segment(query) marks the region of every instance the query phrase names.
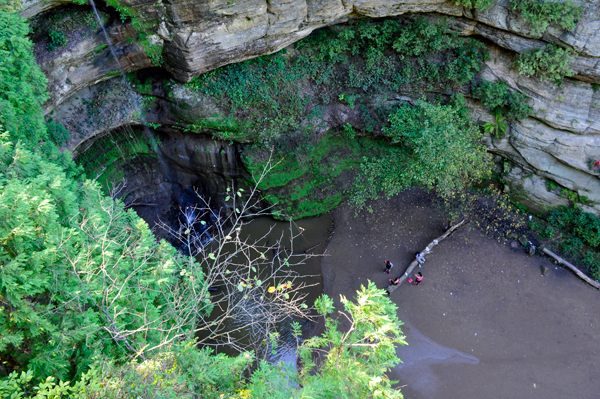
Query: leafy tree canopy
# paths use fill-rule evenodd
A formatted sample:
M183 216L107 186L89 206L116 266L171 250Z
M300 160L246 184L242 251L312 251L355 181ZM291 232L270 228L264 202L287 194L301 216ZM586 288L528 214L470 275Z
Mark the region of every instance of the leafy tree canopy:
M414 106L406 104L401 106L389 116L390 126L384 129L385 133L397 147L389 154L377 159L367 159L363 165L361 177L355 185L354 203L359 206L363 206L367 199L377 198L380 192L384 192L388 197L414 185L435 190L444 197L450 197L490 174L490 157L484 145L480 143L482 135L478 127L469 120L463 97L457 97L454 105L431 104L421 100Z
M48 97L46 90L46 78L37 65L32 52L33 45L27 37L28 31L28 26L24 19L17 14L0 10L0 121L10 133L13 139L23 139L28 142L36 142L44 138L45 130L43 115L41 106Z

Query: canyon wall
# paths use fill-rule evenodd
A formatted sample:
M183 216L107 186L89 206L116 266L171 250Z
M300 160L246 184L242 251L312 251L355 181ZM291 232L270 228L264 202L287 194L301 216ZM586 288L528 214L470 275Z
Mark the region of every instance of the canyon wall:
M509 7L509 0L497 0L485 11L469 10L451 1L429 0L222 0L197 1L177 0L152 2L127 0L120 2L137 21L148 28L146 42L162 48L163 63L158 73L182 83L220 66L278 51L324 26L346 22L350 19L392 17L410 13L424 13L451 17L450 24L463 35L481 38L489 47L491 55L482 76L489 80L503 79L515 90L522 92L532 99L534 114L519 121L512 121L504 138L485 137L485 142L500 164L508 165L504 170L507 187L535 210L542 211L548 206L566 205L570 201L560 189L550 189L547 180L589 199L583 206L586 211L600 213L600 169L594 165L600 154L600 1L575 1L583 10L574 32L565 32L553 24L542 34L533 34L529 21ZM105 40L98 26L83 25L70 30L68 44L52 52L47 50L45 39L31 35L36 44L36 56L48 78L51 98L45 106L48 117L61 122L72 131L71 141L65 147L81 154L96 138L121 126L139 123L144 102L121 93L123 84L116 76L119 70L134 71L152 67L151 57L135 40L138 34L129 23L114 17L104 3L98 5L107 15L105 24L116 58L104 46ZM519 75L512 66L515 54L550 43L576 51L576 59L571 66L576 75L564 79L561 85ZM165 95L164 100L148 113L146 122L166 125L192 123L200 116L206 117L222 111L212 101L190 92L180 83L173 83L167 93L159 87L156 95ZM64 1L38 0L25 3L21 15L41 23L55 12L79 6ZM475 100L469 99L473 115L480 123L493 121L494 117ZM85 104L90 114L105 113L101 123L80 111ZM96 107L89 106L95 98Z

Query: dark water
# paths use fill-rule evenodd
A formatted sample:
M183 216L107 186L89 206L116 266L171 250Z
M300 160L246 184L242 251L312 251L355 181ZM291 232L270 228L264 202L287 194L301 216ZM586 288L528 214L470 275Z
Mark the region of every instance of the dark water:
M323 287L321 267L321 260L332 226L332 218L328 214L319 217L307 219L296 222L285 222L277 221L269 217L261 217L253 220L242 228L241 239L253 242L258 246L267 247L272 246L280 239L280 244L291 256L292 270L296 272L298 276L295 281L296 285L304 283L308 287L304 291L307 295L304 301L308 306L312 307L316 298L323 292ZM267 360L274 362L282 360L291 363L295 363L295 351L297 344L297 339L291 334L290 323L295 320L302 325L303 336L308 335L314 326L314 322L307 319L290 318L279 323L277 328L280 336L277 342L276 354L274 355L269 352L266 356ZM229 321L228 329L233 330L241 327L241 331L233 336L243 345L246 335L251 333L244 325L244 319L240 319ZM230 347L224 346L218 346L215 350L219 353L225 353L231 355L238 355L237 351ZM264 253L271 262L277 254L273 249ZM221 315L217 308L210 317L217 317ZM292 233L296 235L301 234L293 240L289 239ZM302 264L293 265L294 261L302 260ZM319 255L306 258L304 254ZM245 263L240 259L241 264Z

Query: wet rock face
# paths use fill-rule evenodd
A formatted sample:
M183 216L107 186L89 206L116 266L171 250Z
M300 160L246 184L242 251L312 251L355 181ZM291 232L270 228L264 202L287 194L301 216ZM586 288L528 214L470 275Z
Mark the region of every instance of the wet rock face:
M122 4L140 16L143 21L153 26L158 40L164 43L165 68L179 81L187 81L195 76L223 65L274 52L302 38L315 29L331 24L344 22L349 18L365 17L372 18L392 17L407 13L437 13L457 17L464 17L474 22L478 34L494 37L498 35L497 44L518 51L528 44L518 44L522 38L539 39L575 49L582 57L600 57L600 21L597 1L574 1L584 7L581 19L574 33L567 33L552 26L542 35L533 36L529 22L509 8L509 0L496 0L490 8L484 11L468 10L451 0L224 0L199 1L177 0L165 2L123 0ZM31 17L65 2L54 0L35 0L24 3L23 16ZM116 44L121 43L118 36L127 37L131 32L125 32L121 35L115 32L113 36ZM139 69L144 65L134 63L133 69ZM598 64L591 61L589 67L594 68ZM501 38L508 35L513 39ZM96 1L102 7L103 1Z
M122 71L126 72L151 67L151 63L141 46L134 41L138 34L130 24L123 23L116 13L100 10L99 14L114 51L114 56L111 52L99 22L89 6L62 5L30 18L31 40L35 43L34 54L48 80L48 89L50 96L44 107L47 113L83 88L93 86L99 82L118 76ZM52 39L50 35L53 31L62 34L62 42ZM48 2L45 6L54 3Z
M178 221L186 207L196 205L205 206L204 200L213 209L219 209L225 213L233 211L231 204L222 200L228 195L227 189L231 187L249 189L247 182L248 176L240 159L238 145L215 141L210 136L183 132L179 130L165 127L157 129L146 128L139 125L108 132L78 156L77 161L87 169L89 176L97 178L110 189L117 188L115 195L122 199L127 206L132 208L153 227L160 221L175 229L178 225ZM167 231L156 229L159 237L168 237ZM153 151L151 140L160 148L158 152ZM111 152L106 147L117 150Z
M600 51L600 5L597 0L573 1L584 8L574 32L565 32L553 25L544 34L534 35L528 21L509 7L509 0L497 0L485 11L470 10L457 5L453 0L226 0L195 1L177 0L153 2L124 0L122 4L132 9L145 22L154 27L153 40L163 45L163 72L181 82L223 65L274 52L297 41L314 30L327 25L346 22L349 18L375 18L396 16L407 13L436 13L453 17L449 22L464 35L484 38L492 54L483 75L488 80L504 79L514 89L522 92L531 98L535 112L532 116L510 124L508 134L502 138L486 137L488 149L514 165L504 178L530 207L538 211L569 202L558 190L549 190L546 182L550 180L590 200L585 210L600 213L600 168L592 166L600 157ZM107 50L100 26L75 27L69 44L52 52L48 52L46 39L33 37L37 45L36 56L48 78L51 98L46 107L49 116L72 127L80 124L67 147L77 154L92 144L98 137L121 126L140 123L141 100L119 93L118 64ZM514 55L549 43L572 49L578 54L572 68L576 74L558 86L550 82L518 75L512 67ZM146 121L170 126L190 123L221 112L211 100L192 95L182 86L175 85L170 99L154 104L152 110L146 113ZM98 0L98 7L107 15L104 23L114 46L120 68L131 71L149 68L151 63L141 47L131 40L137 35L128 22L122 22L110 8ZM61 0L32 0L24 3L22 15L29 17L50 15L80 6L67 5ZM94 100L112 105L113 111L93 123L83 114L76 114ZM475 119L481 123L493 121L494 117L473 100L471 104ZM167 92L158 84L156 93Z

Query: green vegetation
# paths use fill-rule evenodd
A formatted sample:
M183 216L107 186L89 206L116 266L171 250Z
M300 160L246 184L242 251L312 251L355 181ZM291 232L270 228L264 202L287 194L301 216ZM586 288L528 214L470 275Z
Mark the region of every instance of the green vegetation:
M506 134L507 124L505 123L506 117L499 114L495 114L495 122L488 122L483 125L484 132L494 137L502 137Z
M160 293L162 285L178 285L174 273L180 262L174 249L165 243L157 244L147 225L132 212L124 212L122 205L100 194L98 186L90 182L79 183L67 177L60 167L30 152L21 145L14 146L3 136L0 171L7 179L3 180L0 212L3 223L0 229L0 259L3 263L2 306L8 310L0 319L3 339L0 348L3 360L31 369L38 378L50 375L64 379L75 372L80 373L88 368L95 357L100 355L119 358L133 352L143 353L165 339L153 330L152 323L163 323L164 316L173 310L168 305L171 299ZM111 328L113 332L138 331L127 334L123 342L111 339ZM117 309L129 309L125 314Z
M297 370L280 364L256 363L252 352L229 358L198 347L194 341L199 316L208 316L213 309L200 263L178 253L167 242L157 242L147 225L134 212L125 210L122 203L103 194L98 181L86 180L68 152L59 153L58 146L68 142L71 134L60 124L44 120L41 106L47 98L44 76L35 64L24 19L4 10L0 11L0 301L0 360L14 373L0 379L0 398L135 398L152 396L170 398L246 398L363 397L402 398L385 374L399 362L395 346L405 344L395 304L371 282L359 291L355 302L340 298L344 310L333 317L333 300L323 295L314 304L324 320L324 334L305 340L298 348L301 362ZM193 129L210 129L260 140L242 155L252 174L260 172L270 154L281 161L259 186L289 215L296 217L323 212L341 202L344 193L327 191L334 180L359 175L352 192L357 206L384 193L389 196L413 185L436 189L449 198L489 173L489 156L479 141L482 132L469 120L463 96L454 96L449 104L443 101L403 103L367 110L367 101L374 93L386 98L390 91L463 90L481 69L486 55L480 44L452 35L444 25L432 25L421 19L412 21L361 22L347 28L325 30L301 43L294 55L279 54L228 67L195 80L190 86L218 100L230 113L199 122ZM86 153L80 161L102 179L115 180L122 169L114 166L130 157L152 157L152 144L121 132L96 142L111 150ZM566 211L551 220L574 232L565 242L565 250L599 245L600 222L589 214ZM477 96L499 114L529 111L524 99L501 84L481 82ZM352 121L323 134L324 106L332 102L352 113ZM278 198L277 189L295 180L297 185L289 200ZM141 26L132 11L112 0L108 2ZM214 267L228 253L206 255ZM276 336L264 343L276 351ZM321 101L315 108L307 106L314 96ZM294 336L300 337L300 325L293 325ZM239 282L240 293L251 283ZM501 99L493 102L492 95L501 93ZM340 313L349 324L338 323ZM253 284L263 284L254 276Z
M20 0L2 0L0 3L0 9L1 11L10 12L17 12L21 10L22 8L22 1Z
M448 29L444 23L432 24L421 18L411 21L387 20L381 23L363 21L344 28L334 27L320 30L297 44L297 53L290 57L284 52L221 68L194 79L187 85L192 89L213 97L229 112L229 116L244 122L243 131L250 136L258 136L261 141L276 145L283 136L283 148L289 147L284 143L310 133L313 126L302 126L303 121L319 118L319 105L340 102L356 110L375 93L386 93L402 89L418 91L458 88L471 81L482 68L487 55L481 43L459 37ZM309 110L308 103L315 104L315 98L318 106Z
M398 91L418 93L435 90L467 90L468 85L483 67L487 54L479 42L463 38L450 31L444 22L432 23L423 18L403 20L361 21L351 26L322 29L299 42L293 54L280 53L221 68L194 79L187 86L193 90L214 98L227 113L211 121L203 121L196 126L218 130L217 137L228 140L259 141L259 147L273 148L275 160L282 160L281 173L277 170L266 181L272 203L277 203L284 214L299 217L327 211L343 199L342 193L322 190L345 169L350 171L340 179L355 175L349 170L360 164L356 156L373 158L377 153L355 151L347 140L318 137L314 134L321 129L326 105L339 103L354 112L352 120L341 126L339 134L346 138L382 133L392 111L391 105L373 107L373 96L383 97L382 104L394 104L384 99ZM244 159L250 170L258 170L268 156L259 151ZM284 200L273 188L292 182L297 188L291 199ZM347 150L336 170L332 172L331 154ZM237 125L228 122L224 127L213 127L215 122L237 120ZM288 171L295 171L293 178L282 178ZM437 179L433 185L443 182Z
M67 143L70 139L70 133L63 125L59 123L55 123L52 119L47 122L47 130L49 138L58 146L62 146Z
M111 190L115 184L122 182L125 176L123 171L131 162L135 161L136 167L145 167L149 169L156 164L156 153L144 135L137 134L130 129L120 129L122 130L112 132L95 141L94 144L75 160L85 169L88 178L93 179L107 192Z
M548 191L554 191L561 187L559 191L561 195L569 200L573 205L577 205L581 204L586 205L592 202L585 196L581 196L575 191L569 189L565 187L562 187L557 183L551 180L546 180L546 187Z
M299 84L304 75L302 70L290 68L281 52L273 56L262 57L209 72L195 79L189 83L189 87L203 92L219 100L227 106L231 116L241 121L244 125L243 130L250 136L260 137L262 141L273 141L280 132L293 132L300 124L302 118L305 114L304 108L308 103L309 97L302 98L299 94L301 90Z
M255 360L250 352L235 357L215 356L207 349L199 350L193 341L198 315L208 315L212 307L201 267L193 258L180 255L164 241L157 243L148 226L134 212L125 210L123 204L104 195L96 182L84 179L68 153L59 154L56 145L69 139L63 126L51 121L44 123L41 104L46 98L44 77L34 63L25 21L16 14L0 11L0 50L2 57L0 103L0 270L0 358L11 374L0 379L0 396L15 398L134 398L151 396L193 398L201 391L204 398L291 397L329 397L345 392L358 392L366 397L383 394L390 398L401 398L400 392L392 389L385 373L398 362L394 345L404 344L396 309L384 293L372 284L359 290L356 303L342 299L347 319L353 323L350 331L341 332L336 321L326 316L332 312L332 301L323 295L315 304L326 319L325 335L307 340L299 349L305 365L298 371L262 362L254 372L251 367ZM325 347L330 354L319 365L313 364L311 352ZM128 151L148 150L142 143L131 147ZM211 252L203 261L218 259ZM300 326L295 324L295 335L300 336Z
M559 84L565 76L569 77L574 75L574 71L571 69L571 65L575 58L575 52L570 49L565 49L549 44L542 48L532 49L519 55L515 61L515 66L519 74L531 77L535 76L539 77L542 81L546 79L552 80Z
M455 196L471 184L491 174L490 155L479 141L481 134L478 128L472 124L467 115L468 111L462 104L460 96L454 105L429 104L421 100L416 106L402 105L389 116L390 126L384 129L384 133L398 146L379 158L365 159L361 167L361 173L355 184L352 200L355 205L362 207L368 199L377 198L382 191L388 198L414 185L430 189L434 188L442 197L450 198Z
M528 103L530 98L521 93L510 89L507 83L501 79L495 82L490 82L483 79L473 86L473 93L474 97L480 99L485 107L490 110L492 114L506 118L522 119L530 115L533 109Z
M390 145L384 140L378 140L368 137L357 137L351 140L339 135L334 131L330 131L314 143L307 143L295 149L294 156L274 154L273 159L274 167L258 186L259 189L268 194L265 199L269 204L276 205L280 212L275 213L276 217L285 219L289 217L298 218L325 213L341 203L345 196L339 190L330 188L347 186L344 180L348 179L353 170L361 163L364 157L382 156ZM270 154L262 149L260 145L255 145L248 148L244 153L242 160L254 179L258 178L266 165ZM298 186L291 193L287 193L290 182Z
M163 46L152 40L152 33L154 32L157 25L156 21L149 21L144 19L141 13L134 9L123 4L117 0L107 0L106 4L116 10L119 14L122 22L129 20L131 21L131 25L138 33L137 39L151 61L154 65L159 66L163 64L162 53ZM89 4L87 0L74 0L74 4L85 5Z
M401 391L390 388L392 383L384 373L401 361L396 355L396 345L406 345L401 329L402 324L396 317L397 308L390 300L384 290L380 290L370 281L367 287L362 286L354 302L342 296L343 312L351 323L350 330L340 328L339 321L329 316L333 311L333 301L324 294L314 302L316 307L325 320L325 333L302 342L298 350L302 363L298 370L282 363L273 365L262 361L246 380L247 371L254 360L252 353L245 353L233 358L222 355L213 355L209 349L197 350L193 342L176 344L168 351L142 362L132 361L120 366L110 362L96 365L73 384L58 382L52 377L36 386L31 384L33 377L32 372L14 373L0 383L0 396L15 397L93 399L115 399L148 397L193 399L199 391L206 399L293 398L312 398L352 397L402 399ZM327 353L318 365L314 361L313 352L323 351ZM300 326L296 323L293 330L296 336L300 336ZM369 345L363 345L368 339Z
M94 48L93 52L98 52L103 50L107 48L108 46L108 44L102 44Z
M306 397L314 395L316 397L363 397L402 398L400 392L391 388L391 382L384 374L401 361L396 357L396 345L407 345L400 329L402 324L396 316L397 306L390 301L385 291L377 289L375 284L369 281L367 287L362 286L357 293L356 302L352 302L341 295L341 302L345 311L340 313L345 314L350 322L350 328L343 328L339 321L326 316L334 312L333 301L324 294L315 302L315 307L325 319L325 331L322 336L313 337L304 342L300 349L302 368L298 377L299 386L304 387L294 397ZM251 389L258 394L258 381L266 390L270 384L260 381L255 374L252 379ZM317 365L315 361L314 352L319 352L324 349L328 352L324 363ZM364 345L365 340L369 340L369 345ZM279 381L285 381L282 376Z
M132 26L138 33L138 41L154 65L159 66L163 64L162 54L163 46L152 40L152 33L148 32L154 32L156 25L155 21L144 20L143 16L139 12L134 9L121 4L118 0L107 0L107 4L115 9L120 14L122 22L123 21L130 17Z
M560 2L556 1L530 0L511 0L510 5L511 9L517 11L531 23L533 35L540 36L546 31L551 24L556 24L565 31L573 31L581 15L582 7L574 5L571 1Z
M455 0L456 4L461 5L470 9L473 9L484 10L490 7L494 1L495 0Z
M545 185L546 183L547 190L552 191L559 187L558 183L557 183L552 180L546 180Z
M561 207L551 210L547 218L547 223L535 220L530 223L532 229L538 233L544 239L550 240L548 245L569 257L582 262L588 268L588 272L591 277L600 281L600 254L598 250L600 249L600 218L592 214L583 211L575 204L570 207Z
M13 368L32 371L36 380L50 376L70 378L85 371L99 355L118 359L133 353L143 354L174 331L158 334L147 318L162 322L170 317L169 298L157 294L161 285L175 287L182 282L173 273L181 260L172 247L164 243L156 243L147 225L132 212L125 212L121 204L100 194L97 184L82 179L68 152L59 153L55 143L66 140L67 134L61 126L50 121L47 129L40 104L46 100L45 79L33 59L31 42L25 38L28 31L25 21L16 14L0 11L0 53L4 62L0 72L0 124L8 130L0 129L0 262L2 266L2 278L0 282L0 358ZM131 332L117 340L113 334L126 331ZM129 309L126 315L116 309ZM114 283L107 286L105 278ZM110 304L108 308L99 303Z
M33 45L26 37L28 33L28 28L21 18L12 13L0 11L0 57L3 61L0 71L0 121L11 134L12 140L23 140L29 143L40 143L45 136L45 124L42 115L41 105L48 97L46 90L46 78L36 64L32 53Z
M53 51L58 47L64 47L67 45L67 41L65 37L64 38L64 33L52 30L48 33L49 38L49 42L47 46L48 51Z
M592 214L583 211L579 208L575 207L569 208L565 207L561 207L551 211L548 220L551 225L572 232L586 244L594 248L600 247L600 219Z
M57 48L67 46L67 37L79 31L84 36L90 29L94 29L99 24L92 10L84 10L76 8L77 9L69 9L43 16L37 16L31 19L31 37L36 42L45 42L47 51L55 51ZM109 17L106 13L99 12L101 18L105 23Z

